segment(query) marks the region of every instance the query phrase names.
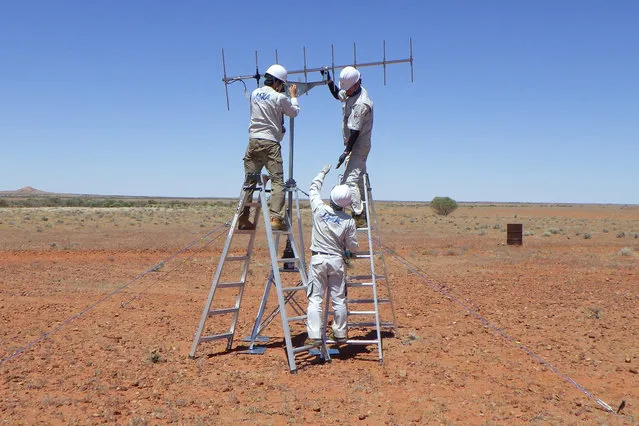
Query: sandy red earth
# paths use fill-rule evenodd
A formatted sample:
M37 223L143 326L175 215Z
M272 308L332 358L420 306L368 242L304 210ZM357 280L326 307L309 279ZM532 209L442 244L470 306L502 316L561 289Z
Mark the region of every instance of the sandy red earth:
M449 217L437 216L423 203L378 203L377 212L396 312L397 332L384 337L382 365L375 347L342 347L328 364L304 353L296 356L297 374L289 373L279 317L266 329L271 339L263 356L243 354L248 344L238 338L229 352L220 342L201 343L193 360L188 355L224 239L209 233L232 216L228 207L108 209L0 209L0 424L351 424L639 424L639 206L585 205L463 205ZM258 238L236 336L250 335L269 269L264 236ZM523 246L506 245L506 224L523 223Z

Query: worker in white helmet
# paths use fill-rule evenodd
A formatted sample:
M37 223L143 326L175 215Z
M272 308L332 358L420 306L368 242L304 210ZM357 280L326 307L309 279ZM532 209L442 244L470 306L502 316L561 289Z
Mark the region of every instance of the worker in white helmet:
M330 196L330 205L325 203L321 197L321 189L325 177L332 165L326 165L313 180L310 187L309 195L312 214L312 239L310 248L312 256L309 266L307 325L308 340L306 344L319 344L322 340L323 319L322 312L322 304L325 293L328 288L334 313L332 328L333 334L332 339L338 343L345 343L347 339L347 316L345 272L345 257L350 257L351 253L355 253L358 247L355 222L351 216L343 211L344 207L351 204L350 188L343 184L335 186L332 190Z
M367 91L361 84L361 74L355 67L347 66L340 73L339 87L332 81L328 70L322 70L322 75L326 77L331 94L343 103L343 118L342 129L345 148L339 158L337 168L346 160L342 182L350 187L352 192L352 213L358 228L367 226L366 212L362 203L364 190L362 175L366 173L366 163L371 147L371 136L373 125L373 102L370 98Z
M283 172L283 163L280 142L285 134L284 121L284 115L291 117L297 116L300 110L296 96L297 88L294 84L289 86L290 99L284 94L287 80L287 70L279 64L274 64L268 68L264 76L265 80L264 86L256 89L252 92L250 100L250 111L249 142L244 156L245 180L245 186L254 186L262 169L265 166L271 178L271 188L270 207L271 225L274 230L286 230L285 213L285 190ZM239 218L238 229L255 229L255 224L249 221L250 207L245 206ZM251 201L253 195L252 191L246 191L244 201L245 205Z

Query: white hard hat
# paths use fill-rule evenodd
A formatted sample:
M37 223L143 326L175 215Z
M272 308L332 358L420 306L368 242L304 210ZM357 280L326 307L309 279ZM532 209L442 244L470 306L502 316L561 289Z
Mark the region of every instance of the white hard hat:
M339 89L344 90L348 90L357 83L360 79L360 72L355 68L351 66L346 66L340 73Z
M287 82L287 70L282 66L278 64L273 64L266 70L266 74L269 74L274 77L284 82Z
M333 203L343 208L351 204L351 195L349 186L342 184L343 185L338 185L334 187L331 191L330 198Z

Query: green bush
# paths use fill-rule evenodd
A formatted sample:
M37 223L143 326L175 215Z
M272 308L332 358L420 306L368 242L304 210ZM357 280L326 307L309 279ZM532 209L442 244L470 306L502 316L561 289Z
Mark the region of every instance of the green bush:
M455 200L448 197L434 197L429 206L439 215L446 216L453 212L458 206Z

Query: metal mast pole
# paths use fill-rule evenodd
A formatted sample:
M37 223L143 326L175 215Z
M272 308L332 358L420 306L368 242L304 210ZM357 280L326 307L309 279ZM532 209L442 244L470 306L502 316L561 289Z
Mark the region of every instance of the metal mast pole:
M294 117L290 117L289 120L289 176L286 182L287 206L287 212L289 219L289 225L292 226L293 222L292 214L293 210L292 206L293 202L293 192L296 188L296 183L293 177L294 141ZM284 251L283 250L282 258L294 258L295 255L291 245L290 236L287 239ZM287 262L283 264L283 270L295 270L295 262Z

